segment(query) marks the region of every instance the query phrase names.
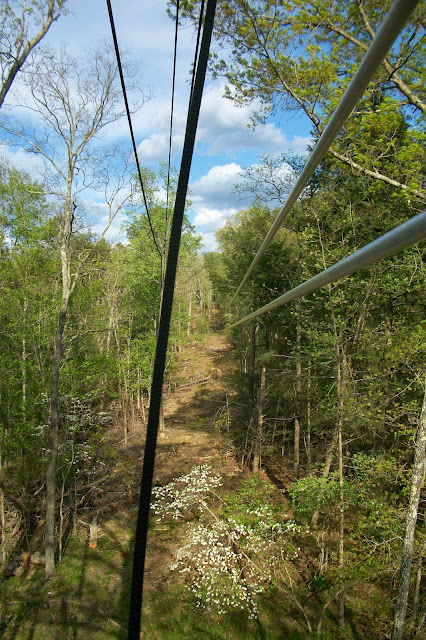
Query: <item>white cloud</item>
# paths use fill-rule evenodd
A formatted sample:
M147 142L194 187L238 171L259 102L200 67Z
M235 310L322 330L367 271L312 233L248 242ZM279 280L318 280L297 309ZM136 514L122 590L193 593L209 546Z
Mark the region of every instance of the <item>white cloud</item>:
M204 207L200 207L197 214L194 219L193 222L197 229L204 233L209 232L213 233L223 226L228 218L236 213L237 209L233 208L215 209L211 209Z
M236 193L234 189L235 185L243 182L244 171L238 163L228 163L226 164L213 166L207 173L190 185L191 192L192 208L195 214L193 221L196 231L202 235L207 250L213 250L216 246L214 235L217 230L224 226L228 218L236 214L239 209L249 206L253 199L253 193L247 192ZM284 163L274 169L274 177L278 182L287 183L293 172L288 164ZM265 200L270 202L271 206L277 206L276 202L269 193L265 193ZM258 165L251 165L252 172L256 170Z
M308 146L312 145L315 140L311 137L294 136L294 137L290 144L290 148L294 154L299 155L308 155Z
M44 165L42 158L35 154L26 152L22 147L16 149L4 143L0 143L0 156L7 160L17 169L28 172L32 175L35 173L40 173L43 171Z
M252 114L260 108L260 102L256 100L250 105L237 106L230 100L224 97L224 84L218 85L213 84L208 87L204 94L197 137L201 147L200 151L206 155L256 150L260 153L282 153L291 150L295 153L306 153L306 149L311 139L296 136L290 141L275 123L260 124L254 129L248 127Z
M197 232L201 233L206 248L203 250L212 250L216 247L215 232L223 226L228 218L236 214L238 196L232 192L232 188L239 179L242 169L237 163L213 166L203 177L191 184L192 209L196 214L193 221Z
M138 145L137 149L139 160L143 163L147 163L156 162L160 160L165 160L167 157L167 137L165 133L156 133L145 139Z
M202 233L201 231L202 241L203 242L202 253L216 250L218 245L217 246L217 241L215 235L216 234L211 232L209 233Z
M169 137L169 133L153 133L150 137L146 138L139 144L137 149L140 162L149 164L154 162L163 161L167 161L168 157ZM172 136L172 156L175 156L181 149L183 142L183 138L181 134L177 134Z
M276 154L291 151L297 154L305 154L312 138L296 136L290 141L275 123L266 123L253 129L248 127L251 115L260 106L256 101L252 104L239 107L223 96L224 86L213 83L206 87L202 103L196 142L196 151L201 155L226 155L233 157L245 152L252 152ZM170 105L169 96L164 99L154 99L146 103L133 118L135 130L146 136L138 146L141 162L150 163L167 159L170 117ZM186 122L186 95L182 92L177 96L175 108L172 151L174 156L179 155L183 145Z
M255 109L260 107L260 103L254 102L253 105L236 106L231 100L224 97L225 84L211 84L204 92L200 115L200 121L199 125L201 130L209 127L211 122L214 122L218 130L227 131L237 128L245 127L249 120L251 115Z
M242 170L241 166L235 163L231 163L223 165L217 165L213 167L202 178L190 184L191 196L194 205L201 204L210 208L220 208L224 206L230 207L230 203L237 203L238 197L232 191L233 186L238 182L241 176Z

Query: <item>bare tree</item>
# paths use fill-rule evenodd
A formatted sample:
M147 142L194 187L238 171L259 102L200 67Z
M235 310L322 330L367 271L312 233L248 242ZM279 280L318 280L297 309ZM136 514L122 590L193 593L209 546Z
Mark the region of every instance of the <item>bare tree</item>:
M82 191L90 187L99 189L99 181L106 185L105 198L108 211L104 229L98 241L102 239L117 213L123 208L132 195L130 187L125 187L122 179L111 180L111 170L105 173L105 164L110 158L100 156L96 143L99 134L106 126L116 122L124 114L122 98L115 59L107 44L97 50L88 52L84 59L72 58L62 50L44 58L27 77L30 97L22 101L23 106L30 110L38 121L32 130L28 127L18 128L3 124L3 128L26 143L29 150L42 157L51 170L49 185L50 192L56 195L61 203L61 211L58 221L58 240L62 277L62 295L55 338L51 375L51 405L49 462L46 477L46 575L52 575L55 570L54 548L55 541L56 478L60 418L59 405L59 383L60 369L64 346L64 333L69 302L84 266L95 253L97 242L87 254L77 257L71 255L71 239L75 229L78 198Z
M305 162L305 157L288 154L281 154L277 156L267 154L260 156L260 163L252 165L246 168L242 174L242 180L234 186L233 191L241 196L241 200L249 199L265 203L275 206L283 205L302 170Z
M401 640L403 636L410 586L411 575L414 547L414 540L421 490L424 481L426 469L426 458L425 454L426 444L426 387L416 436L414 444L415 449L409 501L407 509L404 540L400 568L398 593L391 636L391 640Z
M0 68L1 72L0 109L3 104L7 94L17 74L24 66L34 49L46 34L51 26L60 16L66 12L65 5L67 0L18 0L2 0L0 11Z

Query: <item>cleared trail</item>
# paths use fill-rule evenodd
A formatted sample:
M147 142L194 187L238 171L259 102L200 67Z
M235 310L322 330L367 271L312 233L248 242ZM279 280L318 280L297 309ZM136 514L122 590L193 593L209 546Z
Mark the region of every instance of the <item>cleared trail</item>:
M165 391L163 396L165 423L165 433L158 440L154 480L154 485L164 485L189 472L195 465L208 464L219 470L223 474L226 483L242 473L233 454L221 440L215 427L215 418L226 405L226 398L230 391L226 377L232 370L231 346L227 337L222 334L211 334L199 343L195 342L185 347L179 357L179 383L175 391ZM114 439L120 439L114 477L108 484L97 502L97 507L103 515L99 518L99 531L121 545L123 554L130 559L132 542L129 531L133 531L139 490L145 426L136 421L129 431L127 448L122 444L121 427L116 428ZM171 531L156 522L149 534L146 564L146 591L154 590L162 580L167 580L169 573L168 564L174 560L176 550L182 545L182 540L175 530ZM130 565L126 562L124 567L110 578L109 593L122 589L130 576Z

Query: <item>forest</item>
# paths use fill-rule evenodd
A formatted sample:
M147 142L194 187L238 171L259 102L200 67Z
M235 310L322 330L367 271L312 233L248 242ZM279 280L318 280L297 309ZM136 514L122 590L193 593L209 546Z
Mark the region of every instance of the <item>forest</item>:
M426 397L425 244L420 243L236 327L229 326L425 210L425 4L411 0L412 12L365 91L237 296L236 292L264 239L304 169L308 157L294 153L266 154L246 169L232 189L250 199L216 231L217 249L203 252L202 239L191 221L191 193L186 201L164 381L148 540L141 637L160 639L418 640L426 637ZM151 382L179 169L166 162L137 168L133 154L121 145L109 145L105 132L127 119L114 48L101 42L86 56L74 57L63 47L45 47L42 40L72 9L72 0L6 0L0 4L0 573L0 632L6 640L57 638L126 638L138 497L151 391ZM217 6L208 73L226 81L226 97L237 106L257 104L250 126L255 128L282 113L303 113L310 121L313 150L388 12L401 0L221 0ZM180 10L180 27L196 31L205 2L176 0L163 5L172 20ZM133 115L151 98L128 58L122 63ZM1 150L18 146L42 163L24 169ZM124 239L111 242L107 231L120 219ZM85 194L95 191L102 199L89 206Z

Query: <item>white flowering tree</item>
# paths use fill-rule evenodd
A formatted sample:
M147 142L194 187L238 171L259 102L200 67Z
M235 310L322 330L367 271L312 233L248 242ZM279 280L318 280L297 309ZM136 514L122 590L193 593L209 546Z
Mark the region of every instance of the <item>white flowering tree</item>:
M298 551L294 541L294 536L301 533L301 528L273 505L273 501L264 500L264 493L275 490L260 477L250 478L242 482L240 489L229 496L220 497L215 491L222 483L221 478L207 465L194 467L190 473L175 480L166 486L153 488L154 500L152 507L158 519L183 519L187 521L187 543L176 553L176 561L169 567L183 577L199 608L213 608L219 615L231 610L247 611L249 618L255 619L258 615L257 597L268 589L275 582L286 562L297 556Z

